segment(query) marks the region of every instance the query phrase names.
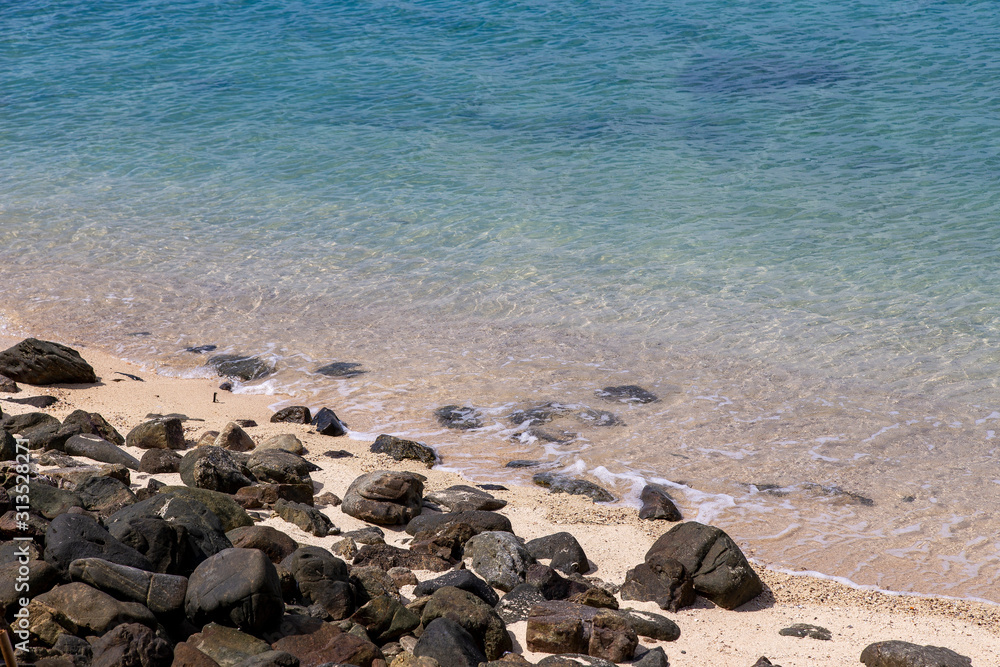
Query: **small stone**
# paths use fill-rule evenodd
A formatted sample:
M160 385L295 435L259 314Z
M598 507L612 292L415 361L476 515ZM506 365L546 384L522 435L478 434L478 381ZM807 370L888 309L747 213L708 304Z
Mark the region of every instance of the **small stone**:
M398 461L405 460L415 460L424 463L427 467L431 467L438 461L433 449L421 443L392 436L382 433L370 447L371 452L385 454Z
M531 480L537 485L548 488L551 493L566 493L576 495L584 495L597 502L612 502L617 499L610 492L596 484L588 481L564 476L549 472L535 474Z
M281 434L272 437L260 443L256 449L260 450L275 449L284 451L301 456L305 453L305 449L301 441L294 434Z
M17 382L34 385L93 383L99 381L93 369L76 350L57 343L28 338L0 353L0 373Z
M331 458L335 459L346 458L351 458L355 456L353 454L345 450L330 450L322 453L322 455Z
M676 522L682 520L682 516L664 486L653 484L647 484L642 490L640 499L643 504L639 512L639 519L659 519Z
M362 368L362 364L353 362L333 362L316 369L315 372L330 377L334 377L349 378L358 376L366 372Z
M274 510L279 517L318 537L324 537L331 534L336 535L341 532L325 514L311 506L279 499L274 505Z
M256 446L253 440L243 429L240 425L235 422L230 422L223 429L217 437L214 445L230 451L244 452L253 450Z
M470 510L476 510L489 511L501 509L507 505L507 501L495 497L480 489L466 485L455 485L427 495L426 500L445 507L454 512Z
M181 459L181 455L176 452L171 450L155 449L149 449L143 455L139 462L138 471L150 474L175 473L179 471L179 466Z
M832 640L832 634L828 629L818 626L808 624L796 623L789 627L779 630L779 635L801 638L810 638L820 640Z
M126 446L144 449L172 449L177 450L186 448L183 433L183 429L181 421L175 418L167 419L154 419L140 424L131 430L126 437Z
M0 375L0 393L16 393L20 392L20 388L17 385L14 380L4 375Z

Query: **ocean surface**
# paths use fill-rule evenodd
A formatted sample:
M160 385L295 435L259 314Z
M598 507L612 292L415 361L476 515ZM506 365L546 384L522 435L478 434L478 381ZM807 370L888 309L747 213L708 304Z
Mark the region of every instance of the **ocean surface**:
M538 470L561 471L600 482L629 504L647 480L667 484L686 517L722 526L764 562L894 590L1000 601L1000 157L1000 16L993 0L941 1L746 2L715 0L278 2L223 0L84 2L84 0L0 2L0 306L6 331L96 346L172 376L205 375L207 356L183 349L212 343L219 353L259 354L277 368L267 380L238 384L237 391L292 392L292 403L332 407L362 440L386 431L435 445L447 466L479 481L529 481ZM469 431L447 430L433 414L446 404L474 408L483 426ZM602 387L640 385L660 399L643 405L602 399ZM316 371L330 362L360 363L361 375L334 378ZM511 459L542 460L542 468L505 469ZM534 408L540 425L510 416Z

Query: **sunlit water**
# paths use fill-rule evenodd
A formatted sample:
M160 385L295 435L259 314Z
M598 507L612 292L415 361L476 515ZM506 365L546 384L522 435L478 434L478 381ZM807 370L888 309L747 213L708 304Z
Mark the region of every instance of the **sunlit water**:
M649 479L669 484L686 516L721 525L768 561L887 588L1000 600L1000 466L996 465L1000 420L1000 157L1000 16L992 2L735 3L718 1L535 3L467 2L20 2L0 5L0 304L14 330L99 346L169 374L204 373L205 356L182 351L193 344L264 356L278 368L274 377L237 390L294 392L295 402L334 407L360 438L391 431L436 445L447 465L475 479L529 481L532 470L503 469L510 459L535 459L604 484L629 503ZM468 433L444 429L432 412L448 403L477 408L485 425ZM552 402L561 406L542 440L508 418L515 410ZM646 405L611 403L594 394L604 386L640 384L661 399ZM329 361L360 362L366 373L341 380L314 372ZM592 416L614 411L618 424L599 427Z

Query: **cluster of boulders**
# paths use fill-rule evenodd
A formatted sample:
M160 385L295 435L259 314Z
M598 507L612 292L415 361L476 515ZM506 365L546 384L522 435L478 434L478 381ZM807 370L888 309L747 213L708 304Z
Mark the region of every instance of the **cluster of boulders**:
M19 642L19 664L44 666L231 667L334 667L471 667L533 664L515 652L509 624L526 622L526 649L551 655L536 663L541 667L627 663L643 667L666 667L663 647L641 648L640 638L670 643L681 631L667 616L620 607L619 599L653 601L671 611L692 604L698 594L725 608L740 606L762 591L762 583L732 539L719 529L693 522L678 523L660 538L620 586L587 576L592 564L574 535L564 532L526 541L516 535L509 519L498 512L507 503L480 488L463 484L425 495L422 474L382 469L356 477L340 498L327 493L315 498L310 474L318 467L302 457L302 443L287 434L257 444L237 422L187 443L180 416L152 416L123 436L98 414L77 411L61 421L41 412L1 419L0 424L0 601L7 621L26 631L27 642ZM392 457L434 464L434 452L419 444L382 435L372 449ZM273 514L316 536L341 535L329 549L298 543L277 528L257 524ZM22 485L14 435L26 440L35 461L47 467ZM343 512L371 525L343 534L316 504L340 504ZM130 482L132 472L178 472L184 485L166 486L154 478L141 490ZM889 662L902 648L890 646L865 649L868 666L923 663ZM387 544L382 526L402 526L409 537L405 548ZM311 421L302 408L275 415L276 420ZM30 508L24 514L14 508L26 494ZM662 501L665 489L653 487L650 499ZM122 446L145 450L138 460ZM101 463L84 465L75 456Z

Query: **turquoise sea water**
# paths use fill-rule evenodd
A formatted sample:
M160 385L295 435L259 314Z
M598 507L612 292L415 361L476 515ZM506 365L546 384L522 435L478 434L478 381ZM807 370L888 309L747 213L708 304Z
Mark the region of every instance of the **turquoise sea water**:
M994 540L1000 475L993 449L1000 399L1000 17L994 2L875 1L758 3L711 0L572 2L66 2L0 3L0 304L15 329L103 347L167 373L198 373L204 359L180 350L200 343L269 357L279 372L256 391L293 390L299 400L335 406L359 432L402 432L438 445L447 464L482 478L498 475L506 458L538 458L602 480L628 501L647 478L673 482L687 515L722 524L781 567L802 567L890 588L999 599L1000 547ZM618 411L626 425L604 430L582 423L560 426L577 435L567 443L542 443L505 419L512 409L546 401ZM431 412L447 402L477 406L486 417L486 428L463 436L440 429ZM664 398L649 406L612 406L594 397L595 388L634 382ZM369 373L346 381L316 375L315 367L332 360L363 362ZM851 504L834 487L875 499L874 507Z

